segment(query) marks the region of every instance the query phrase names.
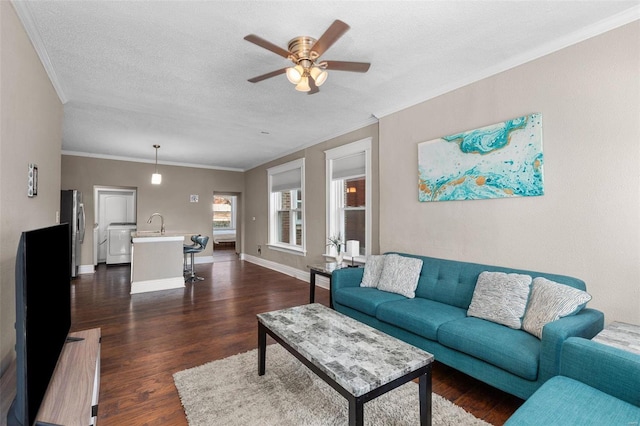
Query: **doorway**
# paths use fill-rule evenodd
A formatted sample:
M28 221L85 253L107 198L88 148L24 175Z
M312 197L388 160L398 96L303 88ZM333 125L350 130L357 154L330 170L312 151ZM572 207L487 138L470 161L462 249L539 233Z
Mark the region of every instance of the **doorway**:
M239 241L240 216L239 213L240 207L239 194L235 193L230 193L214 192L213 196L212 213L212 228L213 250L214 261L228 260L237 259L237 255L240 246Z
M99 263L106 262L107 252L107 229L110 223L136 223L137 188L133 187L120 187L94 186L94 217L93 240L93 261L95 266Z

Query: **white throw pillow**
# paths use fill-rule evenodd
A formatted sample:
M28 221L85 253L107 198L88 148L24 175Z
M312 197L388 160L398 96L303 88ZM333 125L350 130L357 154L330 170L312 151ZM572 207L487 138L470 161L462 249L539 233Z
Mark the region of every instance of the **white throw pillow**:
M422 260L420 259L397 255L398 254L388 254L384 261L384 266L378 284L378 289L384 291L400 294L408 298L415 298L415 292L422 267Z
M484 271L479 275L467 315L480 318L510 327L514 329L520 329L525 311L532 281L531 276L522 274Z
M363 276L360 286L363 287L371 287L376 288L378 284L383 268L386 255L371 255L367 257L365 264Z
M533 281L531 296L528 305L523 322L523 329L541 339L543 328L547 323L554 321L560 318L578 313L591 299L591 295L584 291L540 277L536 277Z

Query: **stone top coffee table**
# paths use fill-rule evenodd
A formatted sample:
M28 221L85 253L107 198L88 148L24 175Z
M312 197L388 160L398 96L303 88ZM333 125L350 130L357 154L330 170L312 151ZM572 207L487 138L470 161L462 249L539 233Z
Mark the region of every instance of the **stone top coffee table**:
M363 404L415 378L419 378L420 424L431 425L431 366L434 359L433 355L319 304L310 304L266 313L258 314L258 344L259 348L258 375L265 375L266 339L267 333L349 401L349 425L363 425Z

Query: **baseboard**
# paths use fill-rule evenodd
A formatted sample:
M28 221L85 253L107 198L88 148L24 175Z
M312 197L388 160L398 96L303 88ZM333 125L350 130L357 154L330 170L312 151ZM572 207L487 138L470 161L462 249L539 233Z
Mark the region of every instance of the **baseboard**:
M88 265L79 265L78 272L78 274L91 274L95 273L95 269L94 265L90 264Z
M134 282L131 283L131 289L130 294L134 294L153 291L181 288L185 287L184 279L181 275L180 277L167 278L165 279L149 280Z
M258 257L241 253L240 255L240 259L285 274L296 278L307 283L310 283L310 275L309 271L303 271L296 268L281 264ZM329 279L322 276L316 275L316 286L329 290Z

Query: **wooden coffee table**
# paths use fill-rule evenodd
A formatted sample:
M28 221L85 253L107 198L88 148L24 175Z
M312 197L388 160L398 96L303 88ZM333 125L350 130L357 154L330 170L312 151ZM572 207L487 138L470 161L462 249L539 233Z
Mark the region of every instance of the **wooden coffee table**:
M310 304L266 313L258 314L258 375L265 375L266 338L268 334L349 401L349 425L364 425L364 403L373 399L414 379L419 377L420 425L431 425L431 367L434 359L433 355L319 304Z

